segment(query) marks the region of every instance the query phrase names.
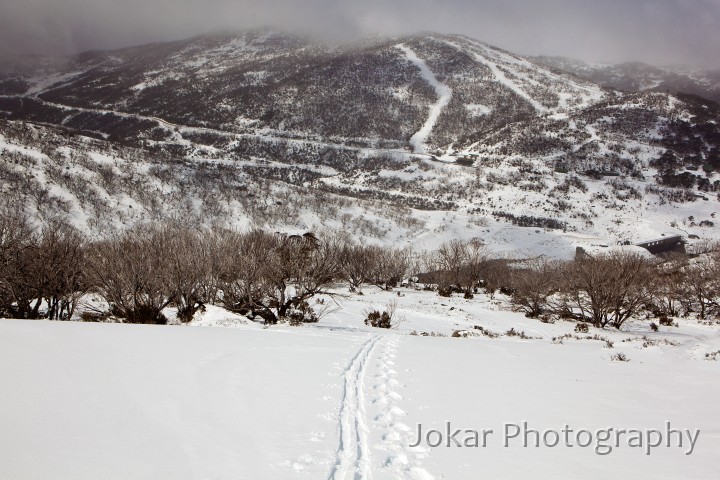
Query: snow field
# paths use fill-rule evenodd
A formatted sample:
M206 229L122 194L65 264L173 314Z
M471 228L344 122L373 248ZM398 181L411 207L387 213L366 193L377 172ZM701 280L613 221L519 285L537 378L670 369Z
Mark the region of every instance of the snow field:
M265 478L302 479L426 479L487 477L523 479L632 478L712 479L720 467L720 418L716 413L718 362L706 360L705 354L720 350L719 327L678 318L679 325L652 332L647 321L631 321L622 331L590 329L605 340L559 337L574 333L572 321L547 324L507 311L504 297L442 298L431 292L400 289L390 293L366 286L364 294L336 297L336 306L318 324L293 327L280 325L268 328L213 306L187 327L0 320L0 376L3 392L0 426L0 478L113 479L261 479ZM661 428L669 421L675 428L701 429L693 455L684 448L655 448L651 454L622 445L604 457L584 447L524 447L518 438L505 448L502 442L503 424L527 424L536 430L560 429L566 424L575 430ZM444 430L448 422L456 429L493 429L485 447L464 448L416 444L417 428ZM363 325L367 308L380 308L397 300L396 328L381 331ZM469 338L449 338L456 329L476 334ZM625 353L630 362L611 361L612 354ZM475 325L500 336L492 338L480 334ZM531 338L504 335L511 328ZM410 333L435 333L429 338Z

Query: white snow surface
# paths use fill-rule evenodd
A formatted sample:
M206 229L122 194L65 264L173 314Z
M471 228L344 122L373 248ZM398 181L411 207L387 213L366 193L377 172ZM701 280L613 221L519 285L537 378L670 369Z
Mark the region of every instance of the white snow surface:
M452 98L452 89L439 81L427 65L425 61L418 57L416 53L404 43L396 46L399 49L406 55L407 59L418 67L424 80L434 88L438 96L437 102L431 106L429 114L427 119L419 131L414 134L410 139L410 143L415 153L427 153L427 141L431 134L443 110L450 102Z
M464 106L473 117L486 116L492 114L492 109L486 105L478 104L468 104Z
M441 298L434 293L404 288L389 292L366 286L363 296L347 294L347 288L337 287L345 296L324 302L333 308L318 324L299 327L280 325L268 328L212 306L189 326L142 326L69 322L0 320L0 383L3 387L0 415L0 478L15 479L365 479L461 479L480 478L545 479L712 479L720 469L720 417L717 412L719 362L704 359L706 354L720 350L720 327L677 318L678 325L652 332L647 321L632 321L621 330L590 330L614 343L588 339L551 340L574 331L574 322L545 324L508 311L505 297ZM656 447L650 456L625 444L602 457L589 447L524 447L517 439L503 447L503 424L528 422L529 428L560 430L565 424L574 429L664 429L667 420L677 429L701 430L692 455L686 455L687 448ZM485 448L410 446L416 439L417 426L444 431L449 421L454 429L494 429ZM399 325L391 330L373 329L362 324L367 308L382 308L395 299ZM475 325L500 334L512 328L533 338L511 336L459 338L409 335L413 331L449 335L457 329L477 333ZM630 362L611 361L610 356L624 352Z

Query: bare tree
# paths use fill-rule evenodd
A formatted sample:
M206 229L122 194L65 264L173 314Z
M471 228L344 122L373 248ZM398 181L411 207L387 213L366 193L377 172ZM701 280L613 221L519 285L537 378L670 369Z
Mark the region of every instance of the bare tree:
M338 248L338 255L339 267L344 277L349 283L351 291L361 293L362 285L371 280L378 271L382 253L380 248L371 246L356 245L345 243Z
M212 262L218 278L220 293L219 299L226 308L234 311L264 315L267 321L276 322L278 318L270 314L264 306L270 287L267 276L274 268L275 252L279 244L279 237L260 231L254 231L244 234L229 230L219 231L218 252L213 256L219 259Z
M32 227L27 216L20 210L4 204L0 210L0 314L5 317L18 318L37 318L41 298L31 271L35 270L39 240L38 234ZM36 299L35 306L31 304Z
M78 231L58 219L50 219L42 229L33 228L27 216L19 209L1 208L0 213L0 315L17 318L43 318L59 319L72 317L76 305L85 288L82 275L85 241Z
M167 256L171 246L168 237L163 231L153 227L138 227L115 239L98 242L92 245L88 250L87 273L90 282L110 305L110 313L131 323L165 324L167 320L161 311L177 299L177 293L169 282Z
M450 292L453 287L459 288L463 282L464 270L467 260L467 245L463 242L459 240L452 240L449 242L442 244L434 254L434 261L436 273L436 279L440 290Z
M334 241L323 242L310 233L300 236L286 236L257 231L246 234L227 232L223 250L229 259L220 273L222 300L227 307L237 311L262 317L267 324L276 324L280 319L294 317L296 322L317 320L307 301L319 294L332 294L328 289L335 278L341 276L338 247Z
M572 306L578 310L581 318L598 327L613 326L618 329L650 299L649 290L649 281L651 270L649 262L639 255L632 253L611 253L611 254L592 257L584 257L568 264L563 270L565 293Z
M442 245L425 259L425 267L429 281L436 284L441 295L448 296L455 292L463 292L467 298L471 298L477 288L485 285L491 275L495 261L491 259L490 253L478 238L467 242L456 240L452 240Z
M312 235L306 234L300 238L290 237L280 240L274 251L273 260L270 264L267 279L270 286L267 302L258 305L275 315L275 320L288 317L292 310L294 314L304 316L307 312L305 303L314 296L323 294L334 295L327 289L340 272L336 245L332 242L321 242ZM306 320L316 321L314 315Z
M168 225L156 233L164 238L160 241L167 245L168 249L165 256L166 260L167 280L169 286L173 293L173 302L178 308L177 316L180 321L187 322L192 320L196 312L206 304L214 299L215 293L213 285L211 256L211 244L201 232L184 226L174 225ZM207 237L212 237L213 233L209 231Z
M478 240L474 239L467 243L464 248L465 252L464 255L465 259L464 264L460 272L459 285L464 291L466 298L472 298L474 291L489 271L490 261L490 254L486 247Z
M80 299L87 291L88 286L84 276L86 245L85 239L78 231L68 225L61 222L51 222L43 228L38 250L38 256L33 274L47 306L46 317L52 319L71 319Z
M376 258L375 267L373 273L373 283L377 286L386 289L395 287L402 282L407 274L412 262L412 250L409 248L400 249L386 248L376 248L375 253Z
M720 263L716 257L711 255L703 255L682 270L681 281L682 302L685 306L686 313L697 311L699 318L704 319L710 313L720 310L720 306L718 303L718 297L720 297Z
M529 318L535 318L544 313L547 307L548 296L558 289L560 279L558 265L554 262L549 261L546 257L540 257L526 261L522 267L510 269L510 286L512 290L512 302L516 308L524 312Z
M674 316L679 315L681 307L683 303L683 291L684 275L683 270L687 264L687 258L683 255L679 255L668 258L663 264L658 265L650 279L651 285L650 291L654 313L659 315Z

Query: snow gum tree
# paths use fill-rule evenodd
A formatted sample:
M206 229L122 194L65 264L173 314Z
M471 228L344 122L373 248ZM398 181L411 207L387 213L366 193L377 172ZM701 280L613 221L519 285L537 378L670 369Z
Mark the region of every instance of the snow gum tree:
M597 327L603 328L608 325L618 328L651 299L650 291L652 270L650 262L639 255L632 253L613 253L605 255L582 257L566 265L562 271L565 295L571 309L579 312L580 317Z

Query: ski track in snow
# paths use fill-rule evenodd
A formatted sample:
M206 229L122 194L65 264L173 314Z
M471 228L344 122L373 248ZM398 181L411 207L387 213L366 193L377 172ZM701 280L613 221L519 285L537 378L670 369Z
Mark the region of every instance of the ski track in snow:
M335 464L329 480L367 479L371 478L371 468L370 451L367 441L367 435L368 427L366 419L365 400L363 391L366 368L370 357L377 344L381 339L382 335L375 335L363 344L344 372L344 389L339 418L339 429L340 437Z
M373 387L375 394L373 404L377 405L382 413L375 418L375 425L385 433L382 437L382 443L377 447L388 452L388 456L383 465L393 473L393 478L402 478L410 480L434 480L434 477L418 465L418 460L426 457L429 452L425 447L410 447L409 437L412 435L410 427L398 420L406 413L395 404L404 398L393 389L400 386L395 368L396 350L398 339L394 337L385 341L377 364L379 371L376 375L376 381Z
M430 108L430 112L427 119L421 129L411 137L410 143L415 153L427 153L427 148L426 143L436 124L442 111L449 103L452 97L452 90L446 85L440 82L426 64L424 60L420 59L412 49L402 43L395 46L406 55L407 59L418 67L424 80L434 88L439 98L437 102Z

